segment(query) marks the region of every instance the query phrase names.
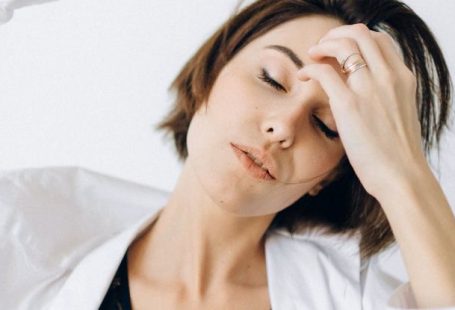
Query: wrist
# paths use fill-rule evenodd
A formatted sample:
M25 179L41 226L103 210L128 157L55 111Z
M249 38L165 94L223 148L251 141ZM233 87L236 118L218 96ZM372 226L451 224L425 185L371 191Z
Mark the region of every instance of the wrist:
M408 197L415 197L429 193L435 193L435 190L440 189L439 184L428 163L425 158L417 158L405 167L394 176L390 178L390 180L383 190L374 197L384 206L396 203Z

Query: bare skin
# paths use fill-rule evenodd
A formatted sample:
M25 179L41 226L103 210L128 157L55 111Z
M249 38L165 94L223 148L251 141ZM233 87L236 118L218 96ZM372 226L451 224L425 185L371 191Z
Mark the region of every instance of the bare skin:
M221 71L205 108L199 109L192 120L188 134L188 157L174 191L154 226L134 243L129 251L132 302L135 309L146 309L152 305L161 305L167 309L187 308L194 309L269 309L264 245L264 234L276 214L305 194L317 194L321 182L330 181L331 173L341 157L346 154L363 187L379 201L389 221L403 256L418 308L455 306L455 235L447 232L455 231L455 218L437 180L432 173L421 148L420 125L418 121L415 101L416 79L405 65L387 35L372 32L364 25L341 25L335 19L319 16L308 16L283 24L250 43ZM240 163L229 147L230 142L242 143L263 150L275 161L276 181L254 179ZM341 74L338 63L353 53L360 53L368 66L347 77ZM298 70L282 53L264 48L276 44L291 48L306 65ZM263 68L284 85L285 91L273 90L257 77ZM310 120L316 114L326 126L339 133L339 139L329 140Z
M227 218L221 223L207 220L204 225L200 224L207 215L193 212L188 208L173 208L174 195L161 213L158 219L149 230L132 244L128 252L128 266L131 298L134 309L147 309L152 305L161 309L269 309L269 302L263 240L260 239L272 217L258 219L254 222L245 218L238 218L239 223L229 219L229 215L223 215ZM184 179L186 167L176 187L192 188L191 178ZM224 212L213 207L214 216L222 217ZM201 234L197 239L193 234L197 232ZM230 231L229 227L237 227Z
M128 250L130 291L133 309L149 309L150 305L162 309L270 309L264 248L264 234L277 212L288 206L306 193L315 194L320 190L320 182L329 178L330 173L344 153L340 141L330 141L311 121L311 113L317 112L321 119L333 129L334 125L327 103L316 98L327 98L316 83L296 90L293 96L286 99L288 106L294 105L293 109L282 109L278 105L258 106L265 101L257 96L270 97L271 88L257 78L260 65L267 64L270 70L278 71L297 81L295 65L279 51L263 50L266 45L279 44L290 46L308 63L312 63L305 51L330 29L341 24L336 20L323 17L303 18L283 24L247 45L221 72L208 101L209 112L201 111L194 116L188 135L188 145L189 155L169 200L154 225L135 241ZM286 181L308 180L294 184L279 182L266 182L253 178L239 162L228 145L230 141L265 149L277 162L279 178ZM275 129L272 135L265 130L268 125ZM240 98L231 98L235 92ZM333 64L337 62L322 61Z

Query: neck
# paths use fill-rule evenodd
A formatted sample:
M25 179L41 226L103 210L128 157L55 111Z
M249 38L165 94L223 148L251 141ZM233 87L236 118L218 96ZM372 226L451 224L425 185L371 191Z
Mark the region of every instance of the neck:
M265 261L265 232L273 219L274 215L247 217L240 217L227 211L230 208L222 208L207 195L191 173L191 169L185 164L177 184L166 205L161 211L158 218L150 229L142 236L138 238L129 252L134 262L134 270L149 281L181 286L190 291L192 295L200 298L212 289L217 289L226 285L234 285L254 287L263 287L267 285L267 279Z

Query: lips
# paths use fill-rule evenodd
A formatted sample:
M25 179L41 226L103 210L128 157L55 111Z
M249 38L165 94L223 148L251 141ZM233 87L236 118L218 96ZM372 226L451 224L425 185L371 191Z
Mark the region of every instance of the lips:
M275 174L275 168L276 166L274 162L265 151L262 151L258 149L251 147L243 145L231 143L231 146L235 147L243 152L248 156L260 167L262 167L262 169L267 170L268 174L274 179L276 179Z

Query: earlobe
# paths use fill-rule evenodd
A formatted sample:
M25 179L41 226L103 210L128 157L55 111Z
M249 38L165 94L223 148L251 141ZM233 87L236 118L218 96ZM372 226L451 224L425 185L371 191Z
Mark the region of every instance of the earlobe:
M317 184L312 188L310 190L308 193L310 196L314 196L318 195L321 190L328 185L338 177L338 170L333 170L326 178Z
M320 184L318 184L312 188L308 193L310 196L314 196L318 195L321 190L322 190L323 186Z
M330 176L313 187L308 193L309 195L314 196L318 195L321 190L332 182L336 177L336 175L335 174L331 174Z

